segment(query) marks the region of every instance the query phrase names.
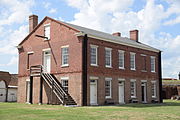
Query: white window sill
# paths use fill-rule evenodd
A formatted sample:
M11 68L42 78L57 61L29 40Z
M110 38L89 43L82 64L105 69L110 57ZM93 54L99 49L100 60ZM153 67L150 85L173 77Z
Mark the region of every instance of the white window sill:
M141 70L141 72L148 72L145 70Z
M104 66L107 68L112 68L112 66Z
M96 64L91 64L91 66L98 67L98 65Z
M111 99L113 97L109 96L104 97L107 99Z
M152 96L152 98L158 98L156 96Z
M136 69L135 69L131 69L129 70L136 71Z
M119 67L119 69L124 70L125 70L125 68Z
M63 64L65 65L61 65L61 67L69 67L69 64Z
M151 71L151 73L157 73L155 71Z
M131 96L131 98L136 98L136 96Z

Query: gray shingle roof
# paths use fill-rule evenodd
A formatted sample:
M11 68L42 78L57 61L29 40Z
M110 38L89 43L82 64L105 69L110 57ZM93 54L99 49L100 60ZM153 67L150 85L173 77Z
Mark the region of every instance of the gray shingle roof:
M82 32L83 33L89 35L87 36L92 36L100 38L100 40L102 40L106 41L120 44L129 46L137 48L144 49L156 52L157 52L161 51L157 49L142 43L134 41L135 40L130 40L129 38L123 37L115 36L111 34L95 30L87 28L72 24L64 22L65 24L69 25L69 26L74 28Z

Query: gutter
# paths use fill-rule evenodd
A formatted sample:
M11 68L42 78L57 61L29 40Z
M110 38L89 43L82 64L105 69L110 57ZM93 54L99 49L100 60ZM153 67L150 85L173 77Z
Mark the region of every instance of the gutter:
M87 52L88 40L87 33L86 35L85 33L84 38L82 42L82 104L83 106L87 106Z
M161 52L160 50L158 57L158 66L159 80L159 95L160 103L163 103L162 92L162 72L161 59Z

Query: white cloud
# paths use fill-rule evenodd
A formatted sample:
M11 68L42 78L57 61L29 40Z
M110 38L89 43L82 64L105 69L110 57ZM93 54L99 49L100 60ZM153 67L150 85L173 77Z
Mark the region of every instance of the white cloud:
M52 7L49 11L49 13L57 13L57 9L53 8Z
M18 57L17 56L13 56L8 63L4 64L0 64L0 67L6 66L17 65L18 63Z
M4 66L4 67L8 66L17 65L17 56L18 52L16 47L23 39L27 34L28 32L28 25L24 25L24 23L27 23L28 19L28 17L31 13L31 8L34 4L34 0L0 0L0 9L1 7L0 16L1 16L0 19L0 54L5 56L13 56L8 60L7 58L8 63L5 64L0 62L0 66Z
M163 52L165 66L163 68L164 76L175 76L175 73L179 71L178 67L172 67L173 74L169 72L167 67L176 66L171 64L173 64L173 60L176 61L176 64L179 65L180 52L172 52L175 51L179 51L177 47L179 46L179 35L175 37L168 33L157 33L160 28L163 24L176 24L179 20L178 16L180 12L180 0L167 0L168 4L168 8L164 7L161 3L157 4L154 0L147 0L145 6L140 10L135 12L130 9L132 7L134 0L110 0L112 1L106 0L66 0L69 6L76 8L80 11L74 15L74 19L71 23L83 26L90 28L107 32L112 33L117 31L121 32L123 36L129 37L129 30L134 29L138 29L140 34L140 41L148 44L154 47L161 49ZM171 15L176 15L175 20L172 20ZM166 55L171 55L170 60Z
M57 13L57 9L55 8L50 7L53 5L49 2L43 2L43 5L46 10L48 10L48 12L52 14L53 13Z
M174 25L180 23L180 16L179 16L176 18L165 22L164 25Z
M47 2L43 2L43 4L44 8L48 9L50 7L51 3Z
M25 26L23 25L19 27L19 29L12 32L8 32L9 36L5 37L4 42L3 40L3 44L0 45L0 54L17 54L17 50L15 46L16 46L24 39L28 32L28 25Z
M21 24L22 23L26 20L27 20L29 14L31 14L30 7L34 4L34 0L25 0L21 1L17 0L0 0L0 5L4 7L1 7L5 9L0 9L4 12L1 15L0 22L0 26L5 25L11 25L15 23Z

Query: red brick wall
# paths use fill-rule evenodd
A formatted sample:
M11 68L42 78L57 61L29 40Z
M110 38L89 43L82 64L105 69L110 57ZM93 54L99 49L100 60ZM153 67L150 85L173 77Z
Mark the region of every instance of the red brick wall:
M31 55L30 62L30 66L37 65L42 65L43 61L43 52L42 50L47 48L51 48L51 73L55 74L56 75L60 78L59 76L63 76L67 74L71 74L71 76L75 76L70 78L70 82L71 80L73 82L69 84L70 92L70 93L74 98L75 100L79 105L82 104L81 99L81 85L82 79L81 81L82 63L82 38L77 38L74 34L77 32L61 24L56 23L56 22L49 19L47 19L28 39L22 44L23 48L23 52L20 52L19 57L19 90L20 88L19 93L18 101L21 102L25 102L26 100L26 80L29 75L29 71L27 68L27 52L31 52L31 51L35 52ZM61 46L66 46L64 45L69 45L69 67L61 67ZM33 97L33 103L38 103L39 97L39 78L35 78L34 80ZM44 25L50 23L51 34L50 35L50 40L45 42L43 38L36 37L35 35L44 35ZM43 93L43 102L47 104L50 98L50 91L47 86L47 85L44 84L45 88L42 90L46 93ZM56 104L56 98L54 98L55 102Z
M104 89L105 83L105 77L111 77L112 79L112 97L111 101L113 101L118 104L118 78L124 78L125 80L125 102L128 103L130 99L130 79L136 79L136 93L138 102L141 102L141 80L147 80L147 102L150 103L152 99L151 92L151 82L152 80L156 80L157 92L157 100L159 101L159 94L158 69L158 53L153 52L136 48L125 46L98 40L90 38L89 37L88 48L88 104L90 104L90 93L89 88L90 90L89 77L91 76L95 76L99 77L98 82L98 104L102 105L105 101L105 87ZM98 66L91 66L90 63L90 44L97 45L98 47ZM112 68L106 68L105 65L105 47L113 48L112 49ZM125 52L125 70L123 70L119 69L118 56L118 50L124 50ZM130 52L132 52L136 53L136 70L134 71L130 70ZM150 72L150 56L155 56L156 58L156 64L155 73ZM145 54L146 56L146 64L147 72L142 72L141 60L141 54Z

